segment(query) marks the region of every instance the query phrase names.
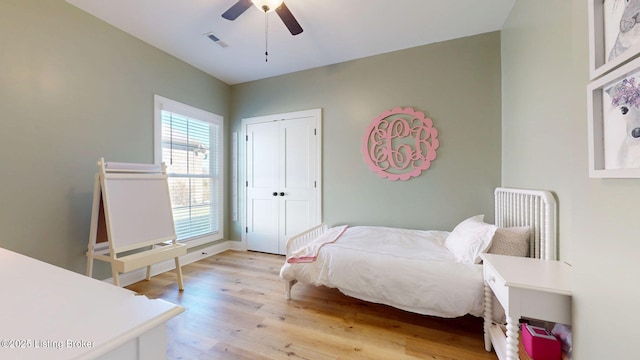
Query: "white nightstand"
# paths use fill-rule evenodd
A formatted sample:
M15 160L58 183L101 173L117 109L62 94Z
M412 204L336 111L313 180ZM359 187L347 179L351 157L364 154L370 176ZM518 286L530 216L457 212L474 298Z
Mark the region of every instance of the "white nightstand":
M500 360L518 360L518 324L521 317L526 317L566 324L571 324L571 268L566 262L490 254L482 254L485 284L485 306L484 323L485 349L490 352L492 343ZM500 326L493 323L493 305L492 294L494 294L506 312L507 332L506 341Z

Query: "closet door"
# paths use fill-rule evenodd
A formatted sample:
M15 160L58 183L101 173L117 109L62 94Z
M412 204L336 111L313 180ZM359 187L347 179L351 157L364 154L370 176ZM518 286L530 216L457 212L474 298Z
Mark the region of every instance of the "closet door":
M303 113L298 116L286 116L282 119L276 120L266 117L265 122L254 122L244 125L247 136L246 157L247 194L246 201L246 242L248 250L282 254L286 252L286 241L289 236L296 234L320 222L319 145L319 117ZM253 121L258 121L262 118L254 118Z
M247 169L247 225L246 229L247 235L247 249L252 250L271 253L278 253L279 245L278 239L279 225L279 198L276 192L279 186L278 180L279 174L279 148L278 139L279 133L277 123L267 122L263 123L251 124L247 126Z
M315 118L311 117L284 120L279 122L280 143L279 190L279 253L286 254L286 240L291 236L301 232L317 224L315 221L318 217L316 199L318 191L317 186L316 162L317 156L317 139Z

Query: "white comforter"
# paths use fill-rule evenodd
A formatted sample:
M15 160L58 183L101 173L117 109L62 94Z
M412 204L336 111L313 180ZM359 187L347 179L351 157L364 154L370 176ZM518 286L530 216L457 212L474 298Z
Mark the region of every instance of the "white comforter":
M444 241L449 233L444 231L425 231L366 226L348 227L337 241L323 245L319 250L317 260L309 263L285 263L279 275L287 281L294 280L307 284L320 285L339 289L344 294L367 301L385 304L412 312L442 317L456 317L468 314L481 316L483 312L483 283L482 266L456 263L451 254L444 246Z

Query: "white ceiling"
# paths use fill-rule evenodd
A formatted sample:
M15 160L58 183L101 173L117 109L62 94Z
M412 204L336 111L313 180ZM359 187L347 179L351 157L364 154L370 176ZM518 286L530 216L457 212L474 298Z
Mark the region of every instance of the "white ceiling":
M268 13L268 62L265 62L265 14L253 6L232 22L220 16L238 0L66 0L71 4L229 84L235 84L428 44L497 30L501 29L516 0L285 0L286 4L305 31L292 37L276 13ZM223 49L204 35L212 32L229 46Z

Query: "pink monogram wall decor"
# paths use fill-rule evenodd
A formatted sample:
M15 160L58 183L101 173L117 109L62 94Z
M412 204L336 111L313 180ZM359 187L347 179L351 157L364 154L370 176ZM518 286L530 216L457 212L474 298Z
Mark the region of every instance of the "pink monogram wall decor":
M429 169L431 163L437 156L436 150L439 146L438 131L433 125L433 121L422 113L410 108L395 108L384 112L375 118L367 129L362 142L362 149L365 160L371 169L380 176L392 181L399 180L406 180L420 175L422 171Z

